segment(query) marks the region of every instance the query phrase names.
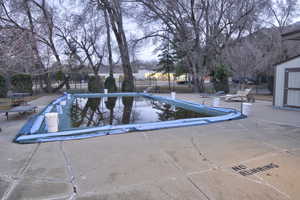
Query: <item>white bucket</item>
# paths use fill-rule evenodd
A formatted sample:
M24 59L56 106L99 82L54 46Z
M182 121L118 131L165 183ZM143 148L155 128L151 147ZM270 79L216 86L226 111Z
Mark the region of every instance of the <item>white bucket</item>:
M104 94L108 94L108 89L104 89Z
M176 92L171 92L171 98L174 99L176 98Z
M242 103L242 114L246 115L246 116L250 115L251 111L251 108L252 104L250 103Z
M213 99L213 107L218 107L220 104L220 98L216 97L214 98Z
M50 112L45 114L45 119L48 130L48 132L57 132L58 130L59 121L58 118L58 113L54 112Z

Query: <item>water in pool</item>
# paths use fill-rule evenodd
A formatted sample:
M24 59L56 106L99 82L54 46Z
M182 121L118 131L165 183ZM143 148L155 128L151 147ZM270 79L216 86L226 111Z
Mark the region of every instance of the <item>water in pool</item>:
M139 97L113 97L91 98L76 98L73 103L71 109L71 120L73 128L78 127L88 127L110 125L118 125L125 124L140 123L155 122L189 118L208 117L213 116L207 114L196 112L172 105L156 101L149 98Z

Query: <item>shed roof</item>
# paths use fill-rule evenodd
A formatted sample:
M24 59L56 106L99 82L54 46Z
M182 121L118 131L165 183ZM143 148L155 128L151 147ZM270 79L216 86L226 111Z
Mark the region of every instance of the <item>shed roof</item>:
M283 61L281 61L277 63L276 62L274 66L276 66L282 64L286 62L288 62L295 59L300 58L300 54L295 56L294 56L287 59Z

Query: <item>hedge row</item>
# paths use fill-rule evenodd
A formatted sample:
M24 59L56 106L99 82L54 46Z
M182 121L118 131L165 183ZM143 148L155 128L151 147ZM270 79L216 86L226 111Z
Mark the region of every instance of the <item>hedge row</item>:
M0 97L6 97L7 92L7 88L5 79L1 74L0 77Z
M33 86L32 79L30 75L20 74L15 74L17 75L13 75L10 80L12 89L13 92L28 93L32 94L33 92L32 88ZM0 76L0 97L6 97L8 89L5 77L1 75Z
M24 92L32 94L33 92L32 88L33 86L32 79L30 75L22 74L18 74L11 77L11 82L12 88L14 92Z

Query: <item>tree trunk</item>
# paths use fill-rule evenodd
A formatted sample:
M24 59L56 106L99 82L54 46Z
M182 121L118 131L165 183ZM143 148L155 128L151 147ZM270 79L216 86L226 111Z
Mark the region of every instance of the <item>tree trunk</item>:
M35 33L33 21L30 8L29 9L28 1L25 1L26 14L29 22L31 38L30 36L30 44L33 52L34 58L34 64L36 69L44 69L44 64L43 66L42 60L39 54L37 44Z
M108 52L109 68L109 72L110 76L114 77L113 76L113 64L112 55L111 42L110 29L109 20L107 15L107 11L108 10L104 9L104 15L106 28L107 36L107 42Z
M168 82L169 90L171 93L171 83L170 72L168 70Z
M188 55L188 61L192 77L192 88L193 92L197 93L201 92L201 90L199 76L196 63L195 63L193 59L191 59Z
M124 76L124 80L122 84L122 91L130 92L134 90L134 81L133 74L130 62L129 52L126 37L123 26L122 11L119 0L114 0L110 3L106 0L105 1L107 10L110 18L110 22L115 36L116 38L120 53L122 64Z

